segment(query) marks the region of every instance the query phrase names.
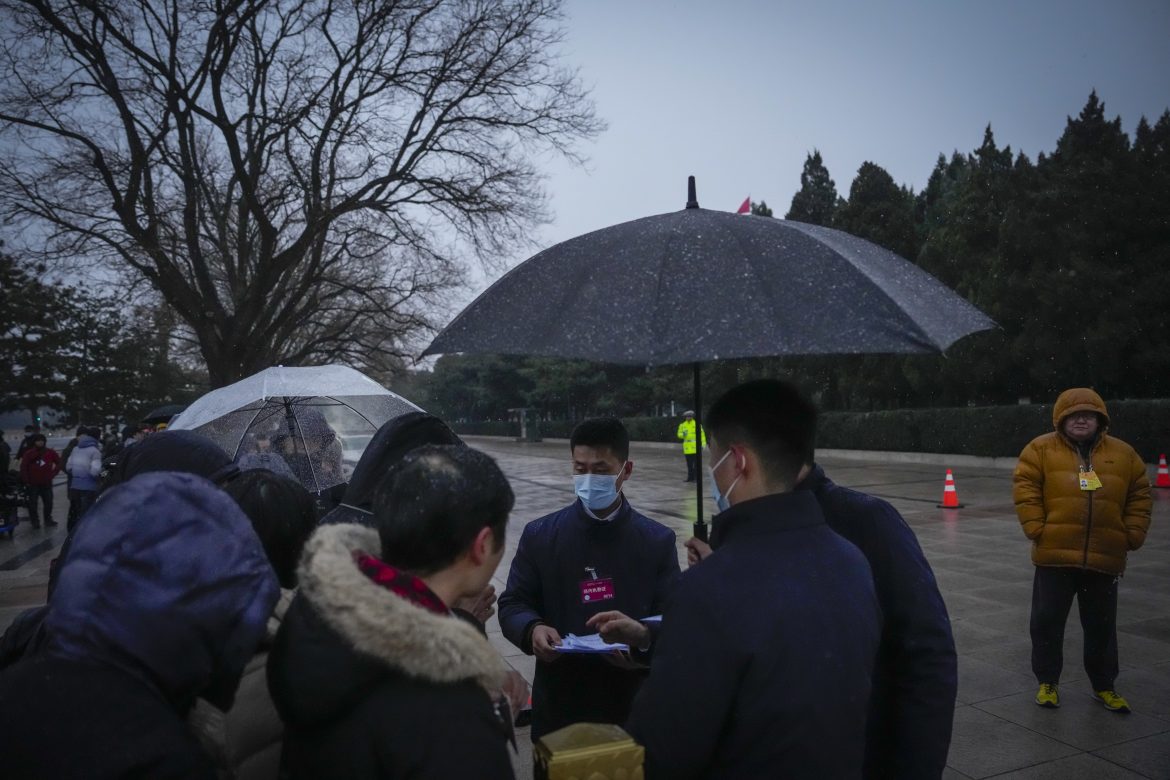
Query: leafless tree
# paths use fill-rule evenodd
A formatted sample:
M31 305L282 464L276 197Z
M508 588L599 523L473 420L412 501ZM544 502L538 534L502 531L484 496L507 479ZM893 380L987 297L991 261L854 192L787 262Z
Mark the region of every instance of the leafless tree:
M575 145L603 129L576 74L560 64L561 17L558 0L0 0L0 209L50 256L102 258L153 284L196 339L215 387L274 363L338 357L358 366L401 356L411 335L428 326L428 304L462 278L455 246L484 261L516 247L547 213L536 159L550 152L576 159Z

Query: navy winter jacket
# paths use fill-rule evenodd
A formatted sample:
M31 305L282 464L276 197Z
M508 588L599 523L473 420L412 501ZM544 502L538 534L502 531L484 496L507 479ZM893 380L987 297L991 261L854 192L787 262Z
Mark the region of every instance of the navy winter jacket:
M869 562L884 620L881 643L874 675L867 740L865 778L936 779L944 772L950 742L957 687L957 658L947 610L932 571L912 530L894 507L881 499L835 485L818 465L797 487L814 493L830 528L858 547Z
M677 780L689 778L853 778L861 775L871 677L881 629L881 616L869 568L861 551L829 529L813 494L803 491L740 502L713 519L712 555L683 574L664 617L649 677L635 701L627 729L646 749L647 778Z
M6 776L71 778L160 777L212 777L212 768L185 723L185 713L200 694L225 709L229 707L243 669L264 636L266 624L280 592L277 579L248 520L232 500L201 477L184 474L152 472L110 490L92 510L88 522L79 525L44 620L45 647L35 656L0 673L0 700L21 702L19 707L0 707L0 749Z
M593 614L616 609L635 619L661 614L680 575L674 532L633 510L625 498L616 518L603 523L588 516L579 501L526 525L511 567L506 588L498 602L499 620L505 637L531 655L531 632L540 622L554 627L562 637L569 633L583 635L597 632L584 624ZM598 656L566 655L549 664L538 660L534 679L532 740L577 721L623 723L646 672L619 669ZM587 567L593 569L599 579L612 579L614 598L595 602L583 602L581 584L592 576Z

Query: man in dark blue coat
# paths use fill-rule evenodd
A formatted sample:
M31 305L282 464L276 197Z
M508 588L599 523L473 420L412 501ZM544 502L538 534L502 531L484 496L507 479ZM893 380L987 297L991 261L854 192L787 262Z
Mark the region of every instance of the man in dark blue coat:
M618 419L604 418L582 421L569 439L577 501L563 509L527 524L514 557L505 591L499 599L499 620L505 637L537 660L533 691L532 740L576 722L623 723L647 672L619 655L567 655L556 650L565 635L599 633L608 641L629 643L634 654L650 647L650 631L639 619L661 614L680 572L673 531L633 510L620 491L633 472L627 431Z
M711 474L720 514L713 519L712 552L707 560L684 574L664 617L649 678L635 702L627 729L646 749L647 778L844 778L860 776L863 767L868 701L881 628L881 615L869 567L860 551L829 528L813 493L793 490L803 463L811 459L815 435L816 409L788 384L763 379L731 389L712 406L706 421L711 443Z
M951 736L957 687L957 658L947 610L933 573L912 530L894 507L880 499L836 485L826 476L821 466L807 465L797 489L815 494L831 529L860 548L871 568L884 619L881 644L875 669L867 735L865 777L904 780L934 780L944 772Z
M947 610L932 571L915 536L898 511L884 500L834 484L821 467L810 461L802 470L796 491L810 491L816 496L830 528L861 549L870 565L884 620L881 644L875 669L867 733L864 777L931 780L940 777L945 767L950 743L957 686L957 658ZM691 564L710 552L710 548L694 538L687 543Z

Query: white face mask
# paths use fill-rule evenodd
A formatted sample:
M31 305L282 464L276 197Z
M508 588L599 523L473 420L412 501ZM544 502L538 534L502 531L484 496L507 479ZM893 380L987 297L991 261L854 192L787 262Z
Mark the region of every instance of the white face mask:
M624 461L617 474L610 475L588 474L573 475L575 493L581 500L586 507L593 511L603 510L612 505L618 499L619 493L617 486L617 481L624 472L625 466Z
M742 476L742 472L739 473L728 489L726 495L722 494L719 489L715 477L715 472L719 467L733 452L729 449L721 459L713 466L708 468L711 484L712 494L718 509L722 512L730 508L730 504L729 497Z

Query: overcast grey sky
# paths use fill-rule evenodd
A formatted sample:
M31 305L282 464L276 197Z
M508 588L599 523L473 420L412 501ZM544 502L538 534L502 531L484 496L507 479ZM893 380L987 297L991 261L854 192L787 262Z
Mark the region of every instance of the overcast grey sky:
M921 190L939 154L976 149L989 122L999 142L1032 156L1052 149L1070 114L1076 116L1095 87L1110 117L1120 115L1129 134L1143 114L1153 120L1170 106L1170 0L855 0L721 0L567 0L565 63L578 67L610 129L583 150L591 157L585 170L557 161L546 167L555 221L539 234L540 248L600 227L684 207L686 175L697 175L701 206L732 211L747 197L768 202L780 217L788 209L807 152L818 147L843 196L862 162L870 160L886 168L897 181Z

